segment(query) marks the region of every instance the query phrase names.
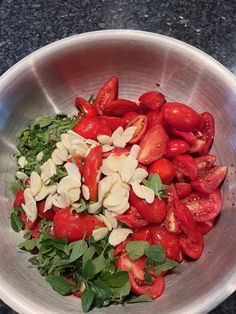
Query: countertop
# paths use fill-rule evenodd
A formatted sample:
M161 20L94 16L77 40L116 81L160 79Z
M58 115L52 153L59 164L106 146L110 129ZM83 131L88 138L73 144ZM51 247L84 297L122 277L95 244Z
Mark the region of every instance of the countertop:
M22 58L39 48L47 44L68 36L80 33L102 29L120 28L144 30L168 35L184 41L208 53L236 74L236 2L231 0L197 0L173 0L169 1L163 0L154 1L150 0L103 0L99 1L93 0L69 0L65 1L51 0L0 0L0 75ZM236 294L234 294L214 310L210 314L236 313ZM0 314L15 314L16 313L0 301Z

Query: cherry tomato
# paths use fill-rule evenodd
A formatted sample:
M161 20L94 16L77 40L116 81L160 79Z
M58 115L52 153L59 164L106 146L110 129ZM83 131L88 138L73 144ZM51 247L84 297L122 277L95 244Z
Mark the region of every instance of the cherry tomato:
M179 234L182 230L181 229L178 221L174 214L175 210L174 200L176 199L177 200L179 199L178 194L173 183L171 183L169 188L167 192L168 192L167 205L167 213L165 219L164 226L168 232Z
M189 195L192 191L192 189L191 184L184 182L178 182L174 184L176 185L175 186L178 196L180 199L185 197Z
M221 205L221 193L219 189L217 189L208 195L198 192L193 192L188 196L181 201L186 205L191 212L195 220L199 222L208 221L213 219L220 213Z
M195 260L199 258L200 258L204 248L204 243L203 239L199 242L197 243L193 242L190 238L185 235L181 235L179 238L179 244L181 249L184 254L191 258Z
M17 191L13 204L13 207L20 207L21 209L21 204L25 204L24 193L22 189L20 187Z
M135 207L131 206L125 213L125 214L117 216L117 220L123 223L132 228L137 229L147 225L148 223L148 222L144 220L136 209Z
M103 123L107 125L107 126L111 128L112 132L114 132L117 128L121 126L124 129L127 125L127 121L123 118L114 117L104 116L100 116L99 118L102 122Z
M45 204L46 201L44 200L41 201L37 203L37 208L39 216L42 216L40 217L44 218L49 221L53 221L54 216L55 214L55 210L54 212L53 208L50 209L44 212Z
M130 127L135 127L136 129L132 139L129 142L129 144L135 144L139 142L143 137L146 131L147 127L147 119L145 115L138 115L137 117L132 120L128 123L127 128Z
M152 110L159 110L164 103L166 102L165 97L162 93L155 91L151 91L143 94L139 97L139 101L149 109Z
M72 130L76 133L87 139L97 140L97 136L100 135L106 135L111 136L112 134L111 128L105 124L96 117L89 117L81 120Z
M215 124L213 116L209 113L207 112L205 112L200 115L200 123L198 128L201 133L202 133L202 138L205 142L205 146L199 151L199 155L204 155L208 154L214 139L215 128Z
M148 123L147 128L149 129L158 124L159 124L163 125L164 123L164 119L163 110L159 111L149 111L147 114L147 125Z
M227 171L227 167L225 166L217 166L205 171L198 176L198 178L191 182L192 187L196 190L204 193L208 193L208 194L212 192L218 187L219 187L225 178Z
M33 228L30 229L31 237L34 238L38 238L40 237L40 233L39 230L41 225L41 221L37 219L35 224Z
M131 188L129 199L131 206L134 206L142 217L148 222L151 223L160 223L164 220L166 213L166 204L164 199L160 200L156 197L155 196L154 202L150 204L145 201L145 200L140 198L134 193L132 189Z
M194 132L183 132L178 130L174 128L169 127L168 129L168 133L169 133L173 136L182 138L184 140L191 145L194 145L196 143L197 139L197 137L192 133Z
M189 150L190 153L197 153L199 152L204 148L205 144L205 140L201 139L202 138L197 138L196 142L192 145L191 146Z
M104 159L105 158L106 158L112 154L112 155L119 156L123 155L123 154L127 156L130 154L130 148L126 147L127 148L123 148L115 147L114 149L108 152L106 152L102 154Z
M203 235L207 234L214 226L215 224L215 220L213 219L208 221L202 222L197 222L198 227L200 231Z
M210 169L216 161L216 156L212 155L203 155L203 156L195 158L196 163L199 171L207 169Z
M98 113L94 105L90 104L89 102L84 99L80 97L76 97L75 102L75 107L80 111L85 114L86 117L93 117L98 115Z
M71 158L66 161L70 163L74 162L75 162L75 163L77 166L82 176L83 174L83 159L85 159L80 156L75 156Z
M84 213L77 214L77 213L69 208L64 208L57 212L54 217L53 224L53 230L55 238L59 238L66 237L69 242L80 240L84 238L88 238L92 233L96 226L104 227L104 225L101 221L96 218L96 216Z
M194 130L196 130L195 129L199 123L200 119L200 115L194 110L190 107L184 104L175 102L170 102L165 104L164 109L164 118L170 126L180 131L186 132L190 132Z
M126 244L131 241L129 240L126 239L126 240L122 242L118 245L115 247L114 251L114 255L115 257L121 254L122 254L126 253L126 249L124 248L126 248Z
M139 114L137 112L133 111L128 111L130 112L125 113L123 117L123 119L124 119L128 122L132 120L138 116Z
M74 280L72 275L68 275L70 276L66 276L67 281L71 284L69 285L76 286L75 280ZM81 288L80 290L73 292L72 290L72 293L75 297L80 298L82 294L84 289ZM82 286L83 288L83 285Z
M168 136L163 126L157 124L147 131L140 143L140 150L137 158L140 163L147 165L161 158L165 153L168 140Z
M124 114L130 111L135 111L139 112L139 106L134 102L129 100L123 99L117 99L107 103L104 107L104 114L110 116L122 117Z
M166 155L167 157L171 157L188 152L190 148L189 144L183 140L179 139L173 139L168 142L167 147Z
M98 94L94 102L94 106L95 106L99 114L100 115L104 114L103 113L104 106L108 103L116 99L118 95L118 85L119 85L118 81L118 77L114 76L112 76L105 84L98 93Z
M27 226L30 230L34 228L35 228L35 227L37 224L39 220L40 219L35 219L37 220L33 222L28 219L25 213L21 212L18 213L19 218L24 224L23 229Z
M93 148L92 148L86 158L84 162L83 169L83 173L84 181L85 185L89 188L90 196L90 200L95 201L96 201L97 197L98 188L99 176L99 171L102 165L102 148L101 146L97 146Z
M176 170L176 171L180 172L191 180L195 180L198 176L198 169L195 160L190 155L184 154L179 155L175 156L171 159Z
M150 244L151 240L151 231L149 227L151 227L149 226L147 227L146 227L136 230L134 230L133 234L131 236L132 240L141 241L148 241Z
M174 178L176 174L176 171L172 163L172 162L165 158L162 158L154 162L150 165L149 170L148 169L149 174L159 174L160 177L162 182L165 184L169 184Z

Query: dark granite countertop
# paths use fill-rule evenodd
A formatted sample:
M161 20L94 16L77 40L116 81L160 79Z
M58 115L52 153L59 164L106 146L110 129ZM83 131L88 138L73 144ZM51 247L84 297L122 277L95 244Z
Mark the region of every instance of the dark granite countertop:
M39 48L54 41L74 34L102 29L123 28L144 30L168 35L184 41L197 47L211 55L236 74L236 2L231 0L173 0L169 1L165 0L112 0L69 0L65 1L51 0L0 0L0 75L25 56ZM210 314L236 313L236 294L234 294L214 310ZM16 313L0 301L0 314L12 314Z

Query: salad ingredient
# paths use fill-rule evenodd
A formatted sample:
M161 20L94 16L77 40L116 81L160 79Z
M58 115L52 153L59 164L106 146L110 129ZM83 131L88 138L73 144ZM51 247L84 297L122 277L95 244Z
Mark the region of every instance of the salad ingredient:
M76 97L75 102L75 106L78 110L78 111L83 113L86 117L93 117L98 115L96 108L87 101L84 99L80 97Z
M179 139L173 139L175 140L170 140L167 145L167 147L166 156L169 157L175 156L181 154L183 154L189 151L190 150L190 146L189 145L186 141Z
M126 113L130 111L139 111L139 109L138 105L134 102L129 100L123 99L117 99L107 103L104 107L104 114L110 116L120 117L124 115Z
M159 110L162 105L166 102L165 97L164 95L159 92L155 91L151 91L143 94L139 97L139 101L145 106L149 109L152 110Z
M160 176L161 180L164 184L169 184L174 178L176 174L176 171L172 163L172 162L165 158L162 158L158 160L154 162L153 162L149 168L149 174L154 174L156 173Z
M102 122L99 118L95 117L88 117L83 119L73 128L73 130L74 132L80 135L84 138L89 139L96 141L98 135L106 135L111 136L112 132L110 127L106 124Z
M129 144L134 144L140 142L140 141L145 133L147 128L147 119L145 115L139 115L129 122L127 127L132 127L132 126L136 128L134 134L132 138L129 142Z

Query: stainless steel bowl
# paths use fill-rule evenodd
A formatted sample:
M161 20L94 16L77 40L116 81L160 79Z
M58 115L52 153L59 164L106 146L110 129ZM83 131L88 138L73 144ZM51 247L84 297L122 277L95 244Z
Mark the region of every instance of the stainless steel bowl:
M164 36L145 32L126 30L110 30L89 33L71 37L54 43L33 53L15 65L0 78L0 126L1 138L0 165L1 169L0 194L1 203L0 254L0 297L18 312L40 314L57 313L81 313L80 301L73 297L61 297L53 291L35 269L29 269L27 260L30 255L20 252L16 247L22 236L11 231L9 224L9 214L11 210L12 196L7 184L14 178L14 163L11 159L11 154L15 152L16 133L39 115L73 111L72 106L75 96L79 94L86 97L97 92L98 88L113 74L118 75L120 80L120 96L135 99L144 91L155 89L157 82L161 84L161 89L169 98L189 104L200 111L210 111L215 117L217 126L215 142L213 150L217 155L219 164L229 165L229 173L222 190L223 194L222 214L215 228L205 238L205 248L203 256L197 262L183 262L175 273L166 278L166 290L161 298L150 304L142 304L118 306L94 310L93 313L145 313L205 313L215 307L236 289L236 218L235 197L236 183L235 176L236 144L236 81L232 74L219 63L204 53L180 41Z

